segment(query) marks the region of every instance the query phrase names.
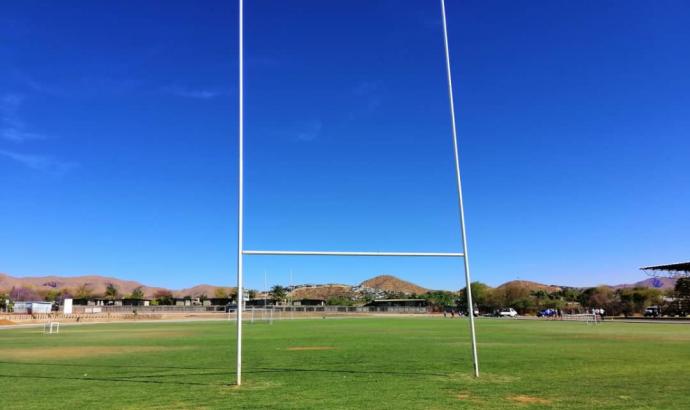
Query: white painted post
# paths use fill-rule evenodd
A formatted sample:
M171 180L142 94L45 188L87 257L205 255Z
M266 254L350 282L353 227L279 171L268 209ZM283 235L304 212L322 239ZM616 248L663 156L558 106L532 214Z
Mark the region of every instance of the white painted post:
M441 0L443 31L445 55L449 97L451 121L455 164L459 213L461 228L461 232L463 247L465 278L466 285L467 305L471 337L471 344L475 377L479 377L479 367L474 318L474 308L472 300L469 261L467 240L464 211L463 196L460 169L454 101L450 60L448 41L445 0Z
M243 0L239 0L239 109L239 121L238 173L238 235L237 258L237 355L236 384L241 386L242 354L242 322L243 300L243 219L243 150L244 128L244 69L243 65L244 61L243 6Z

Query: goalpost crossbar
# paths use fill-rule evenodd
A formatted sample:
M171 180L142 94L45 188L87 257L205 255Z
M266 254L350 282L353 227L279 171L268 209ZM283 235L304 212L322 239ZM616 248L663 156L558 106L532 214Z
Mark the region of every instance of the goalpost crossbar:
M363 251L301 251L279 250L243 250L242 255L262 255L285 256L361 256L400 257L464 257L464 253L450 252L385 252Z

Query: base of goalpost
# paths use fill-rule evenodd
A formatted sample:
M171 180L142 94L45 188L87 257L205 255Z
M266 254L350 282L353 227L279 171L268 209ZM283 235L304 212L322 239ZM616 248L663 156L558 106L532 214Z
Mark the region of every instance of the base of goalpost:
M44 325L43 333L46 334L58 334L59 332L60 327L60 323L58 322L45 322Z

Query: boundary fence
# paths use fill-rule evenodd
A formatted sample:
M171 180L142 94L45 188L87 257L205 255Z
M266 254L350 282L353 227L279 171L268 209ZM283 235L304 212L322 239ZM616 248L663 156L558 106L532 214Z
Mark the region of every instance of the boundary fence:
M163 319L165 315L186 314L194 314L214 316L226 314L228 319L235 319L236 309L227 310L222 306L213 306L209 307L197 306L147 306L128 307L118 306L105 306L103 307L91 307L87 310L79 309L69 315L59 312L30 314L0 313L0 319L16 322L60 320L71 321L96 321L150 319ZM374 314L426 314L431 312L425 307L359 307L337 306L282 306L259 308L250 306L245 308L245 312L255 318L271 317L275 319L319 315Z

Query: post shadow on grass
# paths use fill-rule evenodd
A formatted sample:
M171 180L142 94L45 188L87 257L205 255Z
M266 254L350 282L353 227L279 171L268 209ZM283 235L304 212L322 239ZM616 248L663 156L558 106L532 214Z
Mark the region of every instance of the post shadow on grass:
M370 375L368 374L379 375L406 376L418 376L441 377L445 377L449 375L445 373L439 373L412 371L386 370L359 370L337 369L315 369L293 368L268 368L262 367L244 371L244 373L286 373L299 372L312 373L310 372L319 373L346 374L353 374Z
M0 377L6 378L17 379L25 378L26 379L41 379L64 380L69 380L95 382L119 382L134 383L157 384L168 384L194 386L220 386L224 384L220 383L205 383L185 381L169 380L134 380L134 379L142 376L122 377L73 377L59 376L37 375L14 375L0 374ZM184 374L172 375L173 376L180 377L189 376ZM224 371L223 375L227 375L228 373Z
M197 386L233 386L235 383L214 383L189 381L183 379L191 377L218 376L222 378L231 376L231 372L224 367L221 371L190 373L143 374L128 376L90 376L83 377L53 376L42 374L0 374L0 377L19 379L39 379L68 380L94 382L111 382L178 385ZM449 374L438 373L373 370L325 369L283 368L263 367L261 368L248 369L244 372L250 374L273 373L281 373L285 374L296 373L315 373L361 375L376 375L430 377L447 377ZM205 368L191 368L152 366L85 365L73 364L52 364L9 362L0 362L0 364L10 364L44 366L98 367L111 368L136 368L159 369L192 370L201 370ZM154 378L164 378L168 380L154 380Z
M0 361L0 364L23 365L36 366L77 367L102 368L135 368L158 369L196 370L210 369L213 370L220 370L227 369L227 367L212 367L206 366L198 367L176 366L161 366L139 365L133 365L129 364L123 365L93 364L63 363L47 363L12 361Z
M294 372L299 373L321 373L344 374L360 374L364 375L368 374L402 376L419 376L440 377L449 376L445 373L439 373L415 371L385 370L359 370L349 369L341 367L336 369L293 368L287 367L256 367L245 370L244 373L288 373ZM134 365L130 364L122 365L94 364L60 363L13 362L11 361L0 361L0 364L39 366L72 367L91 368L133 368L173 370L221 370L224 372L194 374L186 373L183 375L207 375L226 374L231 373L230 367L219 367L199 366L195 367L181 366L162 366ZM161 377L168 375L158 375ZM345 363L336 365L344 365Z

